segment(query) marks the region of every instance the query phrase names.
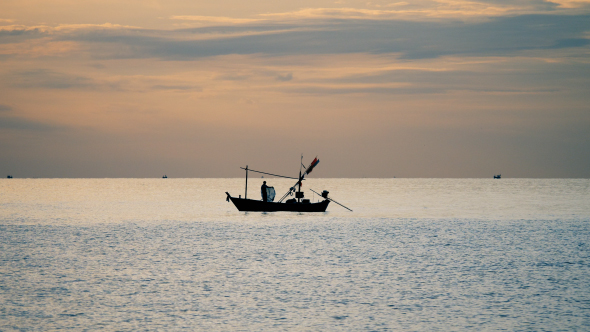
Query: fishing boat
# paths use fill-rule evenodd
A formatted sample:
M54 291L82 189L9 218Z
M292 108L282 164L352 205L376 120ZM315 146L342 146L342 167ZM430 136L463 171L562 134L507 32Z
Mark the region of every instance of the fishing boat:
M351 211L353 211L339 203L328 197L329 192L325 190L320 194L310 189L310 190L324 199L319 202L312 202L308 199L304 199L304 194L301 190L302 181L305 181L305 176L309 174L320 161L316 157L303 173L301 167L305 167L301 162L299 177L297 178L279 175L258 171L245 167L239 167L246 171L246 181L244 198L231 196L230 192L226 192L228 202L231 201L239 211L262 212L276 212L280 211L301 212L325 212L330 202L333 202ZM274 202L275 192L273 187L266 187L266 199L256 200L247 198L248 188L248 172L254 172L283 178L294 179L298 181L294 186L290 187L288 192L284 195L276 202ZM296 197L285 200L288 196L293 196L294 193Z
M501 179L501 174L497 174L499 175L494 175L493 178L496 179Z

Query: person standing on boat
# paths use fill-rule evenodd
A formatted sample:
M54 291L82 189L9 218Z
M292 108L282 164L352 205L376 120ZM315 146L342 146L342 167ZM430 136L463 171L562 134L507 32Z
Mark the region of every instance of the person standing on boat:
M261 187L262 200L263 202L267 202L267 188L266 181L263 181L263 183Z

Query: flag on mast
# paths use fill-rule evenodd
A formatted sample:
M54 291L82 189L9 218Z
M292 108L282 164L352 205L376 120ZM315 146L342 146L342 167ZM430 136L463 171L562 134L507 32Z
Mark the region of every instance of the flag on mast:
M311 172L315 166L319 163L319 160L316 155L316 158L312 161L310 165L307 169L305 173L306 174L312 173Z

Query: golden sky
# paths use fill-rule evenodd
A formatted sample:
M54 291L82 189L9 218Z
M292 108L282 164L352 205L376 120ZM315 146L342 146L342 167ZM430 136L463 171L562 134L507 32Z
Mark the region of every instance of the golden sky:
M188 177L242 177L241 165L286 175L298 172L301 153L306 164L317 155L322 162L312 174L317 177L485 177L500 173L505 177L590 177L590 1L410 1L234 1L7 1L0 2L0 172L18 177Z

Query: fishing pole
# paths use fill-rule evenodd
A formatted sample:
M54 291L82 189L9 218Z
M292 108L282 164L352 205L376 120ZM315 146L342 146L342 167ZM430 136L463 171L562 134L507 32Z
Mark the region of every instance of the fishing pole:
M325 197L327 199L347 209L352 212L354 211L345 206L341 204L330 198ZM322 197L323 197L325 196L323 196L312 189L310 188L311 191L318 195Z

